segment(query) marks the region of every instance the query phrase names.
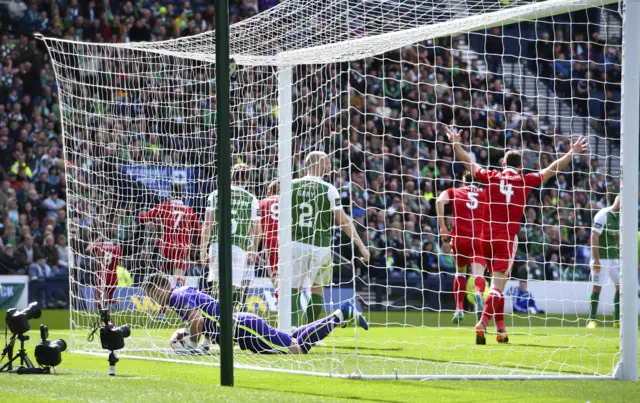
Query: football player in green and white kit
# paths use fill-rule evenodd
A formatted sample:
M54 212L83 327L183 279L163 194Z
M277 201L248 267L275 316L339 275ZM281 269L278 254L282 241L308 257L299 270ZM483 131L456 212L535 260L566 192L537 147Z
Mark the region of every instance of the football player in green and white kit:
M308 324L317 320L322 312L324 287L330 285L332 277L332 258L331 247L332 229L334 224L340 227L355 244L364 260L368 260L369 253L356 231L351 218L345 213L340 204L340 195L334 186L322 179L331 171L331 163L326 153L319 151L308 153L304 163L307 175L292 182L292 278L292 326L298 326L298 312L300 308L300 292L304 286L310 285L312 294L306 311Z
M593 286L590 301L590 314L587 328L592 329L597 327L596 317L600 294L603 285L609 283L608 278L615 285L616 291L614 297L614 326L619 328L620 286L620 213L621 206L620 197L617 196L612 206L604 208L595 215L591 235L591 279Z
M232 277L234 306L239 305L241 309L244 305L247 290L251 281L254 277L254 268L248 265L248 256L254 253L260 237L260 221L258 199L245 188L249 180L250 168L245 164L235 164L231 171L231 194L232 234L231 238L232 246ZM208 198L204 225L202 229L201 246L201 255L204 263L209 265L208 281L213 282L213 289L217 291L217 284L219 277L218 254L218 219L215 214L217 210L218 192L216 189Z

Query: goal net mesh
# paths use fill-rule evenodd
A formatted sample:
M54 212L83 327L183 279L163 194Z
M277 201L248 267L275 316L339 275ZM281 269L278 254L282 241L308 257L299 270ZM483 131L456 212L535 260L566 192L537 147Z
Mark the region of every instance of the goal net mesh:
M613 284L602 287L597 330L584 329L590 306L589 241L594 214L611 202L620 185L619 146L621 93L622 5L593 1L508 1L356 0L316 1L288 0L268 11L230 27L231 55L237 63L237 74L231 85L231 133L216 133L215 33L162 42L103 45L45 38L59 85L68 186L67 199L70 220L71 274L71 350L101 354L99 343L86 341L89 330L99 319L98 308L109 304L100 269L112 255L95 253L96 246L108 241L121 247L120 275L111 307L113 322L133 326L123 356L217 364L217 349L202 355L181 355L170 348L169 336L184 324L171 311L164 313L140 289L146 275L165 266L159 245L163 226L138 223L136 217L169 198L172 183L182 184L184 199L202 222L208 195L217 187L216 137L230 135L233 163L247 163L252 171L246 189L259 199L267 197L267 184L278 177L280 106L278 102L279 70L292 68L292 178L304 176L304 157L316 149L328 153L333 168L327 180L338 188L343 206L372 255L365 265L347 236L336 228L332 233L332 271L324 302L327 315L343 301L353 300L369 320L372 329L339 328L307 355L261 356L238 350L235 359L238 366L337 375L611 375L619 358L619 331L613 327ZM490 334L488 346L475 346L473 297L465 302L466 318L461 324L452 323L455 264L448 244L439 236L434 201L443 190L460 185L462 170L444 133L449 124L463 131L463 141L481 166L498 169L506 149L522 150L525 172L545 168L567 151L569 139L587 135L591 147L556 178L533 190L527 200L511 282L507 286L506 324L512 344L498 345ZM277 324L277 302L264 263L257 263L246 308ZM208 267L202 265L195 243L187 259L187 284L205 289ZM523 300L517 290L527 287L536 306L518 312Z

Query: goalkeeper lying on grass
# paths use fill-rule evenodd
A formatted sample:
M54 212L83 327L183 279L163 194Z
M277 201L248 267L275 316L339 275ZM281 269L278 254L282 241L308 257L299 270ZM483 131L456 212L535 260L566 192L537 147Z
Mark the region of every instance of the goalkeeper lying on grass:
M333 314L297 329L291 333L282 332L272 327L258 315L240 312L234 314L234 341L244 350L249 350L255 353L277 353L306 354L315 344L329 335L336 326L354 319L359 326L367 330L368 324L365 319L355 308L351 302L345 302ZM201 335L205 337L201 347L206 348L212 343L217 344L219 339L219 325L220 305L218 301L194 288L186 287L177 287L172 289L167 277L158 273L149 276L145 285L145 290L148 296L161 306L170 306L188 325L188 330L175 332L170 345L199 353Z

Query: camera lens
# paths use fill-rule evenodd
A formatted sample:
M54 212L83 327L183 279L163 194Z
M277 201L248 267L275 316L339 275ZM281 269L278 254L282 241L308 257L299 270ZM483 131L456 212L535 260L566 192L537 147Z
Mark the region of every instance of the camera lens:
M29 305L24 311L26 314L28 319L36 319L41 317L41 310L37 302L34 302L30 304Z
M67 347L67 346L66 342L62 339L57 339L55 340L50 342L51 347L52 346L55 346L55 348L59 349L60 352L62 352L66 351Z
M123 338L128 338L130 335L130 329L128 325L123 325L119 327L116 330L122 333Z

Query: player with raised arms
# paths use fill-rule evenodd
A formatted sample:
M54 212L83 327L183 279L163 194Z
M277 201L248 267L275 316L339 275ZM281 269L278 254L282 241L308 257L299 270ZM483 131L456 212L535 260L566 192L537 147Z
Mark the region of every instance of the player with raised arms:
M301 327L290 333L282 332L272 327L258 315L240 312L234 314L234 340L243 350L247 350L260 354L307 354L314 345L328 336L336 326L355 320L358 326L368 331L368 324L365 319L350 302L344 302L340 308L325 318ZM195 289L185 286L172 288L166 276L158 273L148 276L145 286L145 291L150 298L162 306L167 305L177 313L188 326L188 329L176 331L170 341L174 349L178 340L188 351L197 352L199 347L208 347L209 343L218 344L220 332L219 326L220 306L219 302L210 296ZM205 339L200 346L201 338Z
M278 275L278 232L279 210L279 179L274 179L268 184L267 197L259 202L260 214L260 221L262 236L262 251L269 275L274 285L276 298L278 298L278 285L277 281Z
M231 215L232 273L233 295L234 305L240 308L244 306L247 290L251 281L254 277L254 268L248 266L249 255L254 253L261 237L258 199L246 189L250 174L250 167L245 164L237 164L232 167L231 174ZM204 224L202 229L201 244L201 257L205 264L209 265L208 281L213 283L213 289L217 291L217 284L219 280L218 229L219 221L216 215L218 199L218 191L214 190L208 198Z
M590 298L590 314L587 328L592 329L597 327L596 316L602 286L607 284L607 276L615 286L614 303L614 327L619 327L620 313L620 214L621 204L620 197L616 196L613 205L602 209L595 215L591 235L591 272L592 292Z
M467 288L466 281L467 268L469 265L474 281L476 310L479 321L484 303L483 297L486 286L484 276L486 261L483 255L481 238L482 236L483 222L486 206L486 195L483 188L478 187L471 183L473 178L469 171L465 171L462 177L463 186L458 188L450 188L440 194L437 199L436 206L441 236L451 235L451 245L456 263L456 274L454 278L454 298L457 306L451 322L458 323L464 319L464 300ZM454 220L454 224L450 234L445 222L445 205L452 204L451 214Z
M359 236L350 217L345 213L340 204L340 195L333 185L323 180L323 176L330 174L331 164L328 155L321 151L314 151L309 153L305 159L306 176L292 181L292 260L292 326L298 326L298 312L300 308L300 293L305 285L311 285L311 296L306 311L308 324L318 319L322 311L324 287L330 285L332 278L332 262L331 241L333 224L338 225L355 244L364 260L368 260L369 253Z
M502 171L481 168L462 147L460 131L449 127L447 134L454 147L457 158L462 161L477 181L486 185L487 203L491 206L487 210L486 224L483 228L483 253L488 262L492 274L490 291L484 306L481 319L475 327L477 344L486 344L486 327L493 316L497 330L496 340L500 343L508 342L504 319L504 301L503 290L510 276L518 244L518 235L528 195L533 187L541 185L568 166L574 157L588 148L588 140L582 137L571 143L569 152L541 171L527 174L522 173L522 157L519 151L511 150L506 153L502 161Z
M149 223L157 220L161 222L162 236L158 243L163 264L161 269L168 274L173 273L177 285L183 285L188 263L190 259L191 245L198 242L192 238L199 236L200 226L197 217L192 208L183 202L183 186L174 182L171 186L171 198L148 211L141 212L139 216L140 223Z
M114 294L118 283L117 272L117 268L121 263L123 257L122 248L116 243L107 237L100 235L96 240L85 248L86 254L93 254L96 258L97 265L95 274L96 296L97 304L99 309L105 309L114 303Z

